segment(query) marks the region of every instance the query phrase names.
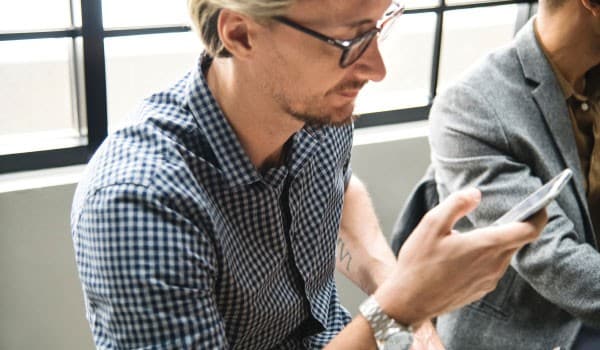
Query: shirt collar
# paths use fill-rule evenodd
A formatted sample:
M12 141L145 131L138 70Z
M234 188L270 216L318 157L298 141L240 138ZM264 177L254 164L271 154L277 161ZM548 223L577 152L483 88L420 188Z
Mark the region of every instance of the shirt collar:
M269 178L274 176L267 171L266 178L255 168L239 141L233 129L227 120L207 84L205 72L212 62L212 57L205 53L200 58L199 63L192 73L188 82L186 94L187 103L195 120L205 136L215 155L218 162L217 166L226 177L231 181L238 184L249 184L265 180L270 183ZM294 135L292 145L288 148L287 162L289 174L296 175L306 163L319 143L326 128L318 128L306 126Z
M586 77L587 84L586 89L586 95L596 102L596 103L600 103L600 64L590 70L587 74Z

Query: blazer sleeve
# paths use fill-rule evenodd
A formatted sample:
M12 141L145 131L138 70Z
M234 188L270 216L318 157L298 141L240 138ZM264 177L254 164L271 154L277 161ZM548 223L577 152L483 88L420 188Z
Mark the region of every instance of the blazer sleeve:
M476 210L466 217L471 227L483 227L489 225L523 198L541 186L542 182L525 162L518 159L515 142L507 137L508 119L501 120L502 108L475 89L463 83L446 91L437 98L430 115L430 141L432 153L432 161L436 170L436 180L441 199L461 188L477 186L482 192L482 202ZM585 242L583 233L577 234L573 224L555 200L547 208L549 221L540 238L519 251L512 260L512 266L538 293L551 302L591 326L600 328L600 254L590 245Z

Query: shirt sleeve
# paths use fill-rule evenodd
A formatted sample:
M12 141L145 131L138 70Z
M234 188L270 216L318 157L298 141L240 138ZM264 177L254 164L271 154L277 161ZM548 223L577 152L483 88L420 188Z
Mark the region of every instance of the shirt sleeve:
M73 235L78 268L84 291L88 318L97 348L126 349L228 349L223 321L216 307L214 292L215 277L217 273L216 254L212 241L197 223L191 219L183 206L192 206L193 201L174 200L147 187L127 184L110 186L100 190L88 198L73 229Z
M344 187L346 190L348 186L352 176L352 169L350 163L350 158L349 156L346 164L343 169L344 175Z
M352 124L347 127L348 141L348 145L344 157L345 157L345 161L343 169L344 183L344 189L348 189L347 188L352 177L351 158L351 154L353 139L354 125Z

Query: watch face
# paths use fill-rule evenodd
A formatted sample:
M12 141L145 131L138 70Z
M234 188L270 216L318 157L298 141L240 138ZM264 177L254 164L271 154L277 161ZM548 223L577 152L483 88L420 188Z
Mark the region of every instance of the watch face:
M398 331L391 334L387 337L384 343L382 348L385 350L409 350L413 342L413 337L412 333L398 330Z

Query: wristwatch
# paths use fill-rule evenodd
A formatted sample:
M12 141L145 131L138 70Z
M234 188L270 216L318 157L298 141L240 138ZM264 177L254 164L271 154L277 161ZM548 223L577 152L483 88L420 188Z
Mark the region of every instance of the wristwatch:
M411 326L405 326L400 324L383 312L379 304L373 296L369 296L359 307L359 311L368 322L373 331L377 345L379 350L409 350L413 342L413 330Z

